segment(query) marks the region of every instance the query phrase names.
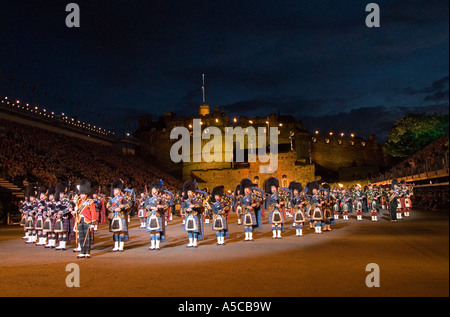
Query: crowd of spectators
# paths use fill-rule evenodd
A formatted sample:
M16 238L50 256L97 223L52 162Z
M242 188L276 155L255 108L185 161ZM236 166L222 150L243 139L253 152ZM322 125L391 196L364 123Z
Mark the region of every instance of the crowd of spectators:
M89 141L76 137L58 133L34 126L18 123L0 118L0 170L3 177L23 187L29 182L37 182L48 185L53 185L60 181L70 182L73 186L81 179L87 178L96 186L108 189L114 180L122 179L128 188L141 189L156 180L162 179L167 190L178 191L182 185L180 180L162 171L148 163L130 154L126 155L118 148Z
M420 174L449 168L449 133L443 136L420 151L412 156L404 160L392 168L371 180L373 183L386 180Z
M448 185L446 186L421 187L414 190L414 198L413 203L414 207L435 211L449 211L449 189Z

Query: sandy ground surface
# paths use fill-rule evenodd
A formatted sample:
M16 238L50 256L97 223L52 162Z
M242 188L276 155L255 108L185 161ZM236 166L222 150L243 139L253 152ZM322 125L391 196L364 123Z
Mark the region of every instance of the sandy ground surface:
M90 259L77 259L72 246L65 252L24 243L22 226L0 226L0 297L7 297L92 297L151 297L333 297L449 297L449 221L447 213L435 213L423 210L412 210L411 216L395 223L390 222L387 211L383 211L376 223L370 221L370 217L365 215L363 221L357 221L352 214L349 221L337 220L331 231L318 234L305 226L303 237L296 237L291 218L287 219L282 239L273 239L265 214L263 229L254 234L255 242L245 242L243 227L237 224L235 214L231 214L229 226L230 236L223 247L216 245L216 238L210 224L205 225L206 238L200 242L197 249L187 248L187 235L183 230L180 218L175 217L167 226L167 238L160 251L149 251L149 236L144 229L139 229L139 219L133 218L130 224L130 240L126 242L124 253L110 252L113 246L112 235L103 224L95 234L95 242ZM65 269L69 263L78 263L80 275L80 287L66 287L66 277L72 272ZM365 271L368 263L376 263L379 268L380 287L366 287L366 277L374 271Z

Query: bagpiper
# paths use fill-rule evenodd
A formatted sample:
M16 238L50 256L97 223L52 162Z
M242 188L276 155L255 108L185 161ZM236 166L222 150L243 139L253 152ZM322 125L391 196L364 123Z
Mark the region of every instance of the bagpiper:
M319 234L322 233L322 227L323 213L321 207L321 202L320 198L318 194L319 186L316 180L307 184L307 188L308 192L312 195L310 199L310 205L308 215L309 213L310 219L310 220L313 224L315 231L315 233Z
M240 185L240 191L241 199L240 204L242 209L241 214L242 212L242 222L244 226L244 230L245 236L244 241L253 241L253 228L257 226L257 221L255 212L255 208L257 204L255 197L252 191L253 184L250 179L246 178L241 180Z
M342 189L341 200L340 206L342 211L343 220L349 220L348 216L351 209L352 204L351 201L351 196L347 191L346 189Z
M412 202L411 197L413 194L412 185L409 185L405 183L405 184L401 185L403 186L405 201L404 217L409 217L410 215L410 211L412 207Z
M237 220L237 224L240 225L242 224L242 205L241 207L242 196L240 193L240 185L237 185L235 191L232 193L235 199L234 210L236 214Z
M26 200L23 212L23 216L26 217L24 228L25 232L25 237L28 239L24 242L28 244L37 242L37 233L35 229L35 216L38 206L38 201L36 200L38 192L37 186L33 184L29 184L26 189Z
M379 199L380 201L381 196L380 192L377 189L373 188L373 185L369 183L367 192L366 193L368 208L370 210L371 220L374 222L378 221Z
M402 214L406 217L410 216L409 215L410 210L411 206L410 193L406 183L403 179L400 183L399 194L399 202L400 208L396 210L398 211L397 217L398 219L402 219Z
M281 233L284 229L284 219L283 214L281 211L283 203L280 198L278 193L279 183L278 178L270 177L266 182L266 192L269 192L268 201L267 201L269 213L269 222L272 226L272 238L275 239L277 238L280 239L282 238Z
M57 208L57 202L55 198L55 186L50 186L48 190L48 197L47 208L45 216L46 216L44 224L43 232L47 238L47 243L44 248L56 248L56 233L54 232L54 228L56 220Z
M77 258L90 258L90 253L93 241L93 233L92 226L96 223L98 218L95 204L93 200L89 198L91 191L91 181L84 179L77 184L77 201L74 212L75 214L75 225L74 227L77 235L77 241L80 247L80 252L77 256Z
M66 193L69 187L64 183L57 183L55 190L55 196L57 200L57 210L55 226L54 230L57 235L57 239L60 244L54 250L66 250L67 244L70 240L69 239L69 233L71 229L70 223L72 218L71 211L72 213L72 206Z
M362 221L363 207L363 192L362 192L359 184L357 184L353 192L353 199L355 210L357 216L357 220L360 221Z
M293 193L292 205L293 211L293 222L295 226L296 232L296 236L303 236L303 227L305 220L304 210L306 201L305 197L301 195L303 188L301 183L293 181L289 184L289 188Z
M165 204L161 195L163 191L163 185L162 181L151 183L150 193L150 197L146 198L144 205L146 212L146 231L150 233L150 242L151 244L149 248L151 250L160 250L160 243L165 241L165 229L164 212Z
M145 203L148 197L147 193L145 192L141 192L138 201L138 217L140 220L140 224L139 228L141 229L145 229L146 228L147 218L147 213L145 207Z
M331 193L331 194L334 198L333 200L334 202L333 207L332 205L334 218L336 220L340 219L339 218L340 210L341 194L339 191L334 188Z
M188 233L189 244L185 247L192 248L197 248L199 240L203 239L203 222L202 215L204 210L203 203L203 199L196 195L197 190L197 186L195 181L189 180L183 184L183 188L185 203L183 206L185 216L184 231Z
M97 191L92 194L92 198L96 207L97 215L98 215L98 219L97 223L93 226L93 230L96 231L98 230L98 223L101 223L103 220L104 215L103 214L104 200L103 202L100 196L100 187Z
M228 227L227 222L227 215L229 211L232 206L228 197L224 201L224 185L214 187L212 191L211 197L212 225L212 230L216 231L217 245L224 245L225 237L229 237Z
M46 235L44 232L44 226L45 216L47 209L47 196L48 188L45 186L40 186L39 189L38 200L38 205L37 210L35 216L35 230L37 234L38 241L34 244L37 246L45 246L46 244Z
M124 252L124 244L128 239L128 214L130 211L132 206L130 201L123 195L122 191L124 188L124 184L122 180L117 180L112 183L111 188L111 198L108 200L107 207L109 214L108 218L110 219L109 231L113 233L114 249L113 247L112 252L117 252L115 251Z
M333 198L330 193L331 188L329 184L322 184L321 191L321 202L323 214L322 229L324 231L331 231L331 225L334 224L334 218L332 210L332 207L335 203Z

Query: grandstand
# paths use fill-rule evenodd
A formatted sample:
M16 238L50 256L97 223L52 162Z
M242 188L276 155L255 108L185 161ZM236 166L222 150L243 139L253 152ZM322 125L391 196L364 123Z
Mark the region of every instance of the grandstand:
M414 191L413 206L427 210L448 212L449 208L449 135L448 133L440 138L412 156L404 160L389 170L370 181L375 185L390 185L394 178L400 182L403 181L414 184Z
M449 134L447 133L423 149L412 156L404 160L392 168L372 179L371 182L376 185L381 185L390 184L393 179L403 180L408 183L423 184L448 182L449 172Z
M81 179L86 178L90 180L96 188L101 188L106 194L113 180L122 179L129 188L141 188L155 180L163 179L167 190L177 191L181 186L181 181L162 171L150 164L133 155L135 150L139 145L136 141L129 138L115 139L114 132L102 130L87 124L81 125L76 121L66 118L57 117L50 112L37 109L33 109L3 100L0 107L0 184L4 192L13 192L13 200L19 200L23 198L24 188L29 183L35 182L48 185L53 185L60 181L68 181L74 189L76 183Z

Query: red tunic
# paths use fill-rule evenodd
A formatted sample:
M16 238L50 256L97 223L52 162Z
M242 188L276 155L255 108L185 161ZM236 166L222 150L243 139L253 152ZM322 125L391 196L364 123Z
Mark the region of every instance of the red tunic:
M94 202L92 199L88 199L84 201L80 200L77 205L77 210L80 211L81 209L81 212L78 217L82 216L85 218L85 222L87 223L91 223L93 221L97 221L98 217L98 216Z

